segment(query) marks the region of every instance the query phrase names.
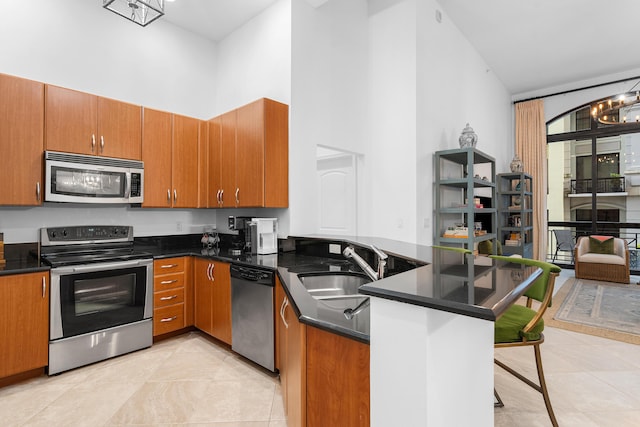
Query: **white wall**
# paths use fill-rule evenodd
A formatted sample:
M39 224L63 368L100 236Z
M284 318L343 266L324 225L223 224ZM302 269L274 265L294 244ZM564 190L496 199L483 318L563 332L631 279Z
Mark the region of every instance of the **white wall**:
M368 214L363 229L366 234L410 242L416 242L416 183L417 177L416 164L417 124L418 118L416 109L418 96L417 90L418 72L417 64L418 50L416 9L418 0L406 0L380 6L380 1L370 4L369 31L370 42L369 51L369 91L370 95L369 112L369 139L366 150L368 171L369 195L364 209Z
M147 27L143 28L103 8L100 0L33 0L28 2L0 1L0 72L15 75L150 107L205 119L212 117L215 95L216 45L160 19Z
M458 138L466 123L470 124L478 135L476 148L496 159L496 173L509 172L509 165L514 153L513 108L508 91L435 0L419 1L416 15L418 22L418 89L416 158L417 162L417 193L413 196L417 201L417 241L422 244L431 244L433 236L433 154L436 150L459 148ZM436 10L441 11L442 17L440 24L436 20Z
M290 105L290 117L292 113L291 100L291 0L280 0L218 43L216 86L217 90L216 107L216 115L231 110L260 98L265 97ZM289 235L290 212L286 209L258 210L226 210L216 210L217 223L221 231L226 231L227 216L231 215L246 216L274 217L278 218L279 236L284 237ZM291 166L295 159L290 153L289 161ZM290 205L293 198L290 190ZM290 152L292 145L292 140L290 135ZM293 179L290 172L290 186Z
M218 43L216 86L217 90L216 107L218 114L228 111L263 97L267 97L286 104L290 104L291 98L291 0L280 0Z
M432 242L433 204L433 153L437 150L457 147L460 133L468 121L479 135L478 148L497 159L497 172L506 172L513 153L511 96L471 45L443 13L442 23L435 22L435 10L439 7L435 0L331 0L316 9L303 2L294 2L292 9L292 77L291 172L291 233L317 232L316 213L318 206L309 193L317 190L311 184L315 157L315 146L319 144L361 154L362 173L359 188L358 230L360 234L428 244Z
M317 144L355 153L364 153L367 145L367 128L368 24L366 0L330 0L316 9L304 1L292 1L292 49L291 80L290 167L290 234L305 234L318 232L318 210L316 180L316 162ZM359 216L359 227L362 220Z

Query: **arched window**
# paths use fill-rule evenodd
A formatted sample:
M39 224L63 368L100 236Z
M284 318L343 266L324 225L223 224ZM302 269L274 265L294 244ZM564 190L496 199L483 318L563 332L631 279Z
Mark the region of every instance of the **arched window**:
M571 229L573 236L592 234L602 234L618 236L626 239L632 252L632 272L639 269L638 262L634 262L636 249L640 249L640 144L640 104L626 105L617 95L609 98L596 100L555 117L547 123L548 163L548 222L549 230ZM601 121L595 119L595 114L610 107L610 99L616 100L622 108L603 119L603 114L599 114ZM551 232L549 252L551 258L558 246ZM558 256L556 262L573 262L566 250L562 257Z

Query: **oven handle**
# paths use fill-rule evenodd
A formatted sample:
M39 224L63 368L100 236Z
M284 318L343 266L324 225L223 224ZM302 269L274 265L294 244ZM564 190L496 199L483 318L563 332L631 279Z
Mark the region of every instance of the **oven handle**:
M77 272L85 272L100 271L108 269L114 269L123 268L142 265L144 263L149 261L147 260L137 260L133 261L125 261L110 263L99 263L91 265L84 266L70 267L68 271Z

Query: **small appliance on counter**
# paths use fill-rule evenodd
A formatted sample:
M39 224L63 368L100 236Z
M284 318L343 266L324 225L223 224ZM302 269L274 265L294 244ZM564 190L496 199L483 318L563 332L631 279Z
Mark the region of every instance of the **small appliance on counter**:
M277 218L252 218L248 225L250 240L251 253L260 255L275 254L278 252L278 236Z
M230 255L235 256L239 256L244 252L251 252L251 236L248 229L248 225L251 221L251 217L232 216L228 216L228 226L229 230L237 231L238 235L234 237L231 246L233 246L229 250Z

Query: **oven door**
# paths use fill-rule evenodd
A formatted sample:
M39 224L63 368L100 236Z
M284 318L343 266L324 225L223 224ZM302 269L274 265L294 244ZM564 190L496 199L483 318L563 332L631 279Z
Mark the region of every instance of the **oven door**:
M151 318L153 310L153 261L149 259L136 260L108 263L102 263L55 268L51 270L51 307L50 340L70 337Z

